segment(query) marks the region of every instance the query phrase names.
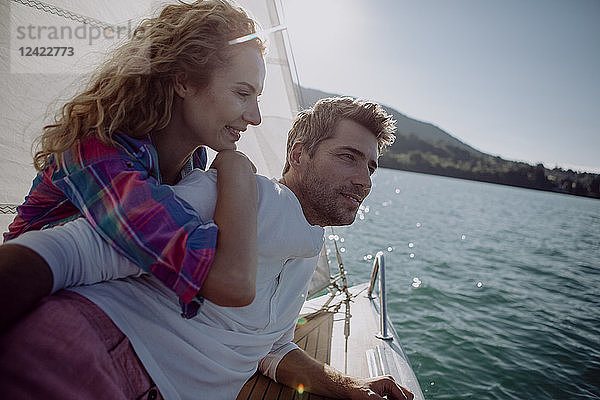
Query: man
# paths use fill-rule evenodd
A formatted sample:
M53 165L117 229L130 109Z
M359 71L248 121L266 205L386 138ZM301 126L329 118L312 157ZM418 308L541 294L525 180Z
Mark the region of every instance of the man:
M123 374L138 376L145 382L154 381L165 398L234 398L244 383L258 367L262 372L281 383L295 388L301 383L308 391L334 398L377 399L384 395L396 399L412 398L412 394L389 378L359 379L346 376L313 359L292 343L294 326L321 247L324 226L350 224L371 187L371 175L376 169L379 152L393 141L394 122L378 105L346 98L323 99L312 109L299 113L289 134L286 164L280 182L257 177L259 198L258 221L258 269L255 300L246 307L234 308L220 307L208 301L202 303L197 317L187 320L176 316L177 298L149 275L118 280L72 289L83 296L66 299L73 303L91 300L91 304L78 311L82 316L99 306L93 321L103 319L103 326L93 322L92 332L107 338L109 330L132 341L133 349L125 346L126 357L108 361L107 367L97 362L99 372L112 364L130 364ZM77 268L107 270L106 265L119 265L118 270L109 272L107 278L129 276L137 271L101 240L94 238L94 231L82 219L43 235L58 235L64 247L73 248L68 262ZM0 352L7 354L1 361L0 379L22 379L32 365L14 361L20 353L19 346L7 346L15 341L26 347L28 333L48 325L39 309L8 333L0 342ZM216 173L196 171L174 188L178 196L196 210L201 218L209 217L214 210ZM147 385L128 397L136 397L150 390ZM4 393L15 388L7 381ZM89 281L77 278L72 283L80 284ZM50 357L59 358L60 352L52 351ZM79 336L85 341L90 334L85 332ZM62 265L50 265L56 272ZM74 324L68 317L64 324ZM85 395L92 396L97 392L89 391ZM49 384L65 379L61 376ZM145 307L134 307L142 301ZM42 368L40 375L48 373Z

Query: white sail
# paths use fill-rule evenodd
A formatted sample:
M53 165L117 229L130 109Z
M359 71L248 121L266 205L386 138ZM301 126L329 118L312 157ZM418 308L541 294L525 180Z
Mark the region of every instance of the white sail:
M109 51L124 41L143 17L154 15L167 3L163 1L135 0L103 0L97 1L51 0L51 4L34 0L5 0L0 2L0 144L0 205L21 204L35 175L32 160L31 146L35 138L41 134L43 126L50 122L58 108L82 87L89 75ZM256 165L259 173L271 177L280 176L284 161L286 137L292 119L298 110L291 68L284 44L285 31L277 30L264 35L268 45L266 82L260 104L263 120L259 127L250 127L239 142L239 147ZM263 30L280 26L281 5L277 1L244 0L237 2L259 21ZM14 215L0 213L0 229L3 233ZM40 56L41 48L53 48L52 56Z

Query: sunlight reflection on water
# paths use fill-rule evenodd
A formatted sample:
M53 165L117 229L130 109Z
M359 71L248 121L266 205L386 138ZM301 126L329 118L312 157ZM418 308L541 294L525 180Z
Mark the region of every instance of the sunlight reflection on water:
M472 398L476 399L567 398L600 399L600 389L595 377L600 376L600 298L596 295L600 282L600 201L569 196L404 172L381 169L373 176L374 188L361 211L364 219L357 218L353 226L336 228L336 233L346 238L344 259L351 284L369 281L374 252L387 248L386 260L389 310L405 351L408 355L428 399Z

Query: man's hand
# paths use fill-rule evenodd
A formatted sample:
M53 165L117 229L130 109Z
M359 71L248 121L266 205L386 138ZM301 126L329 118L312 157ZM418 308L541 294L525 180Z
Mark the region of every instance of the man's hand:
M304 350L296 349L286 354L279 363L277 369L277 381L293 388L297 388L301 384L306 391L332 398L359 400L383 400L385 395L390 400L411 400L415 397L409 390L397 384L391 376L387 376L363 379L351 377L343 374L331 367L311 357Z
M384 376L365 379L356 379L357 388L354 388L351 398L353 400L378 400L383 399L385 395L390 400L412 400L414 397L413 393L407 389L397 384L391 376Z

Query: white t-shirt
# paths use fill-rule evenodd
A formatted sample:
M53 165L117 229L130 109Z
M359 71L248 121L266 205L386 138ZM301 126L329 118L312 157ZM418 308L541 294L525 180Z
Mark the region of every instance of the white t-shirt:
M151 275L141 274L139 269L104 242L84 218L50 230L26 233L13 241L31 248L45 258L53 270L56 290L62 287L87 284L71 289L96 303L115 323L129 339L146 369L166 399L234 399L245 382L256 370L260 360L260 370L274 379L277 366L283 356L297 347L292 342L296 319L306 296L309 281L315 269L323 238L323 228L308 224L296 197L289 189L275 181L257 175L258 203L258 265L255 301L245 307L219 307L206 299L194 319L182 319L177 296ZM203 220L212 219L216 202L216 171L195 170L174 187L176 194L192 206ZM90 284L107 279L114 279L100 284ZM57 246L62 249L57 255Z

